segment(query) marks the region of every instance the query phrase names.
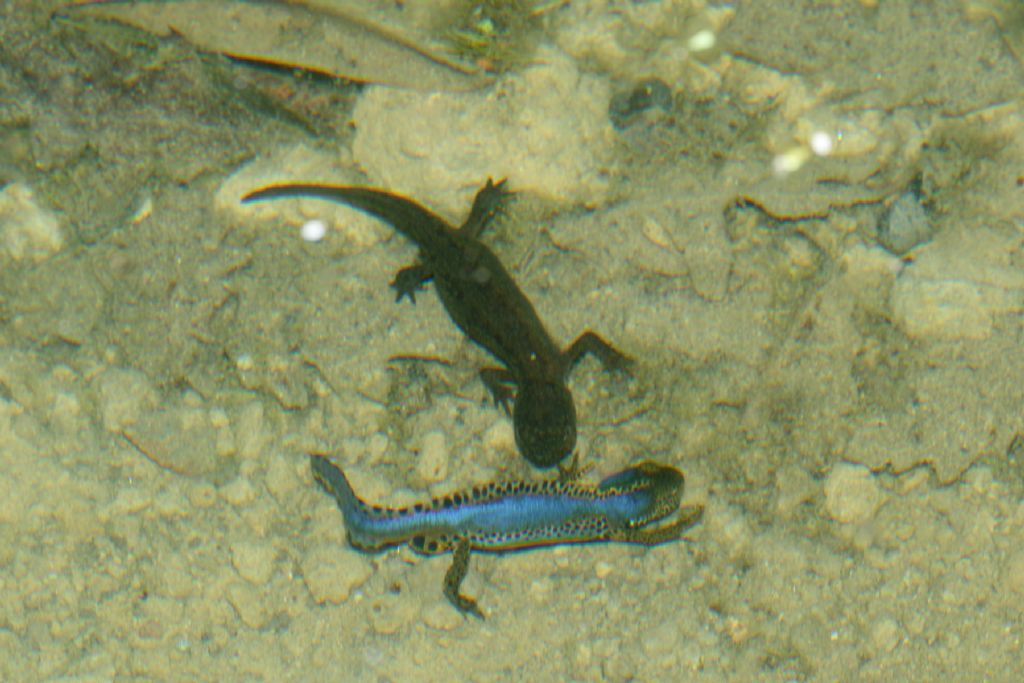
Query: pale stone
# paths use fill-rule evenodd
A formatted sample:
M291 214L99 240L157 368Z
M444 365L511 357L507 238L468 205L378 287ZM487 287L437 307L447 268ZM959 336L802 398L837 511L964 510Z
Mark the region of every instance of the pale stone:
M235 419L236 446L239 454L242 458L253 460L260 458L268 440L265 424L264 410L261 401L253 400L242 407Z
M196 584L190 572L189 565L184 555L176 552L170 552L160 557L160 561L156 563L156 569L158 580L158 586L161 593L176 599L183 599L191 597L196 594Z
M728 506L718 510L715 514L707 516L707 520L709 536L713 538L724 547L731 556L735 558L741 557L749 551L753 540L753 532L747 519L738 506Z
M291 494L299 488L302 483L296 471L296 463L290 459L280 455L276 454L270 457L264 481L266 488L280 504ZM304 458L302 462L307 463L308 459Z
M817 484L806 470L794 464L783 467L776 475L776 489L775 510L781 519L788 519L795 515L801 505L813 498L817 491Z
M266 606L266 602L262 597L259 591L252 586L242 582L237 582L228 586L226 593L226 598L246 626L256 629L262 628L267 623L269 616Z
M683 256L689 270L690 279L696 293L707 301L720 301L725 298L730 280L733 275L731 250L724 228L724 218L720 215L700 215L692 217L688 231L691 238L687 241Z
M839 463L833 467L825 482L825 506L830 518L843 523L862 523L871 519L883 501L883 494L869 469L861 465Z
M614 133L607 114L611 91L605 79L579 71L574 61L553 47L542 48L527 68L507 75L492 88L468 93L423 93L384 87L367 87L352 113L356 132L352 147L355 158L377 184L427 202L454 220L463 218L472 195L488 176L498 179L509 175L514 190L533 192L561 204L596 204L603 200L609 189L608 165L614 143Z
M205 509L210 507L216 503L218 499L218 493L216 488L208 482L199 481L189 488L187 493L189 501L194 507L201 509Z
M275 568L276 549L270 544L262 541L253 542L249 541L241 541L231 544L232 564L241 577L255 585L262 585L268 582L273 575Z
M34 193L28 186L21 183L11 183L0 191L0 233L5 251L16 261L28 258L38 262L59 251L63 245L63 239L57 219L54 214L38 204Z
M347 600L352 590L363 584L373 573L372 567L367 559L355 551L332 545L319 545L309 549L302 560L302 570L305 583L313 598L317 603L330 602L339 604Z
M1002 586L1019 595L1024 595L1024 551L1018 551L1010 556L1006 563L1002 578Z
M997 316L1024 312L1024 276L1010 258L1017 248L1014 234L1005 235L983 228L942 232L932 242L923 246L916 252L914 261L901 272L892 290L891 303L895 322L909 337L945 340L982 340L991 336Z
M370 605L369 613L371 626L374 632L381 635L388 635L396 633L414 620L417 610L417 604L407 596L390 593L384 593L374 598Z
M511 420L506 419L504 415L500 415L482 437L483 443L488 450L500 452L515 450L515 446L513 426Z
M158 394L147 376L138 370L112 367L103 371L96 379L103 425L108 431L118 432L137 421L142 413L156 406L158 401Z
M899 278L893 293L893 309L899 324L909 337L932 337L951 340L962 339L980 340L990 336L993 324L993 309L1002 298L999 291L981 287L973 283L961 281L931 281L910 277Z
M434 430L424 435L419 457L416 464L416 472L425 482L435 483L446 480L448 474L449 454L446 437L442 431Z
M133 488L122 488L114 499L101 514L101 518L106 520L113 519L136 513L149 507L152 503L152 496L150 491L146 489L131 487Z
M677 648L682 638L679 625L676 621L667 621L653 628L645 629L645 635L643 639L642 646L645 655L649 657L656 657L663 656L672 652Z
M448 631L452 630L456 628L465 621L465 617L455 610L447 600L437 600L423 611L423 619L425 624L429 627L437 630Z
M254 486L245 478L239 477L219 489L220 496L233 505L237 507L243 506L248 504L255 500L257 493Z
M142 416L122 431L132 443L149 458L164 468L185 476L196 477L212 474L222 465L222 459L217 454L217 432L210 423L207 410L184 407L157 409Z
M882 617L872 625L870 634L871 640L878 654L882 654L890 652L896 648L901 639L901 629L897 621L890 617Z

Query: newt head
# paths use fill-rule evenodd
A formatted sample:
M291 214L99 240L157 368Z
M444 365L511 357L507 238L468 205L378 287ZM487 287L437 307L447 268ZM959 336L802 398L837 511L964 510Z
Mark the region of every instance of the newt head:
M645 488L650 492L651 500L644 515L631 520L632 526L642 526L669 516L679 509L685 486L685 479L683 474L676 468L651 461L644 461L629 469L637 473L637 487Z
M573 452L576 441L576 415L572 394L562 382L533 381L521 383L516 394L513 417L516 444L521 453L530 463L539 468L554 467Z
M644 461L623 470L604 479L597 487L598 491L611 495L622 495L631 494L642 495L645 501L638 511L629 515L628 524L629 528L638 528L671 515L678 509L684 492L685 478L678 469L652 461Z

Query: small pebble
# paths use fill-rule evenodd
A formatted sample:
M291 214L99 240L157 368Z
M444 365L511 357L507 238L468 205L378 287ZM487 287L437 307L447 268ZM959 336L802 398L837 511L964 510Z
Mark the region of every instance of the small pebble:
M104 370L96 379L102 420L104 428L112 432L120 432L126 427L136 422L143 413L158 404L158 394L148 377L138 370L111 367Z
M717 42L716 36L712 30L708 29L703 29L693 34L687 42L688 49L692 52L705 52L714 48Z
M239 455L243 458L253 460L261 459L268 437L266 431L263 405L260 401L254 400L243 406L236 417L236 423L234 430L237 435L237 447Z
M313 598L318 603L329 602L339 604L347 600L352 590L363 584L372 575L373 570L368 560L360 554L348 549L332 545L319 545L309 550L302 560L302 571L305 583Z
M819 130L812 133L809 140L809 145L812 151L815 155L823 157L828 156L835 150L835 138L831 133Z
M327 231L327 225L323 220L317 219L312 219L305 222L302 226L300 231L302 239L308 242L319 242L325 238Z
M275 565L276 551L269 543L261 542L242 542L232 543L232 564L241 577L255 585L262 585L268 582L274 573Z
M491 427L483 434L483 443L486 449L499 452L504 451L514 451L515 447L514 437L514 433L511 421L502 416L491 425Z
M236 611L243 623L250 628L258 629L263 627L267 623L269 616L266 606L266 602L261 596L260 592L251 585L241 582L236 582L227 587L226 596L228 601Z
M705 64L711 64L721 56L721 51L713 23L707 13L700 12L692 16L687 22L687 26L685 30L685 47L690 57Z
M434 430L424 435L422 442L421 451L416 466L417 473L426 483L435 483L446 480L448 474L449 454L446 437L442 431Z
M869 469L861 464L839 463L833 467L825 482L825 507L831 518L842 523L862 523L871 519L883 501L883 494Z
M892 254L901 256L932 238L933 230L930 220L916 193L909 191L899 197L880 221L878 229L879 242Z
M795 515L802 505L813 498L817 491L817 484L805 470L795 465L791 465L781 468L776 477L776 488L775 511L780 518L787 519Z
M753 532L747 519L737 506L729 506L721 509L708 519L710 535L728 552L731 557L737 558L742 556L750 549L753 539Z
M455 610L447 600L442 599L435 602L424 610L423 617L424 622L427 626L436 630L449 631L456 628L465 621L465 618Z
M158 409L145 413L122 431L130 441L151 460L164 468L187 477L203 477L217 472L224 464L224 458L217 455L217 431L210 422L207 410L183 406Z
M264 481L264 485L273 497L281 504L287 497L300 488L302 483L296 471L296 463L281 455L277 454L270 456Z
M223 498L236 507L244 506L255 500L257 493L252 484L246 478L239 477L220 488L219 493Z
M101 514L101 518L106 520L113 519L136 513L149 507L152 502L152 495L150 491L142 488L123 488L118 493L116 497Z
M683 638L679 624L675 621L668 621L652 628L646 628L641 646L646 656L651 657L663 656L675 650Z
M553 589L553 580L548 577L539 577L530 582L529 592L531 596L536 602L541 603L547 602Z
M64 242L56 216L37 202L35 194L31 188L21 183L12 183L0 190L0 244L10 257L16 260L27 259L38 262L59 251L63 246Z
M774 156L772 160L772 168L773 172L776 176L783 177L796 172L810 159L811 155L810 151L806 147L798 146L789 149Z
M373 599L369 605L371 626L374 632L381 635L388 635L393 634L412 622L416 615L416 602L405 595L390 593L384 593Z
M1018 551L1007 560L1002 579L1001 585L1019 595L1024 595L1024 551Z
M593 657L593 652L590 646L586 643L579 643L576 645L575 660L575 665L580 668L587 667L591 664Z
M901 629L896 620L890 617L884 617L879 619L872 625L871 632L871 641L877 651L877 654L884 654L890 652L896 648L900 641L901 637L900 633Z
M197 508L202 509L211 507L217 500L217 489L210 483L200 481L191 486L187 491L187 495L190 503Z
M640 82L630 90L619 94L613 97L609 106L609 117L616 128L624 128L643 112L655 107L667 111L671 110L673 104L672 93L669 87L659 79L651 78Z

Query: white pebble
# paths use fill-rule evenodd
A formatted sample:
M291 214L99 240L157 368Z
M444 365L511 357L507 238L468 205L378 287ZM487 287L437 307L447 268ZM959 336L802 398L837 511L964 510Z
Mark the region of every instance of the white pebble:
M53 213L37 202L35 194L28 186L20 183L12 183L0 190L0 247L4 250L15 260L27 259L38 262L59 251L63 246L64 242L57 218Z
M872 518L883 501L883 494L871 471L863 465L840 463L833 467L825 482L825 507L831 518L842 523L863 523Z
M773 172L779 176L783 176L788 175L800 169L809 158L810 154L806 148L802 147L796 147L774 157L772 163Z
M697 32L692 35L687 42L687 46L691 52L703 52L712 49L716 44L716 37L713 31L709 29L705 29Z
M819 130L812 133L810 137L809 144L811 149L815 155L824 157L829 155L834 151L835 145L835 137L830 133L825 131Z
M310 242L319 242L326 236L327 228L326 224L323 220L317 219L312 219L305 222L301 228L301 235L303 240Z

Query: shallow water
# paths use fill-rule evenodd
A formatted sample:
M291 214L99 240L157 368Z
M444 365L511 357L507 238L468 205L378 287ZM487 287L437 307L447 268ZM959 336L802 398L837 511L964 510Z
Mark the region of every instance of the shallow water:
M49 21L58 3L0 3L0 676L5 680L709 680L1016 680L1024 632L1024 450L1021 446L1022 132L1016 15L997 3L750 2L706 10L691 2L575 2L544 14L534 56L482 90L459 94L413 92L256 71L132 29ZM459 224L486 176L503 177L521 194L486 236L562 344L593 328L638 360L631 377L610 374L588 359L573 372L582 457L593 481L649 457L687 473L686 503L703 503L706 515L682 542L649 549L599 544L474 557L463 591L479 600L487 620L465 619L443 599L441 582L450 558L420 558L404 548L367 556L347 547L337 507L311 481L307 452L331 453L367 501L396 506L496 478L539 478L515 451L510 423L491 403L475 372L493 361L459 334L430 290L396 305L387 284L415 251L386 226L347 209L306 201L243 208L236 200L259 185L283 179L364 183L407 194ZM610 122L610 102L651 77L668 84L674 99ZM417 36L430 32L430 2L371 12L375 20ZM720 52L695 57L684 49L694 26L714 26ZM302 242L298 226L316 216L332 228L323 242ZM830 134L835 150L819 158L808 148L813 132ZM885 230L903 230L915 244L895 255ZM896 201L919 208L892 219Z

